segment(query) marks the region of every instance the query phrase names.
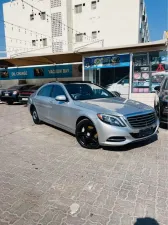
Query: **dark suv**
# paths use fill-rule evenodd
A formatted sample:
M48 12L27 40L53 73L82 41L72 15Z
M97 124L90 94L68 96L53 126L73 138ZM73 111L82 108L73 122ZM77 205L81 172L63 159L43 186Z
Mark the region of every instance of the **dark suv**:
M168 126L168 77L165 77L165 78L162 83L161 86L159 86L155 87L156 93L154 104L155 109L160 120L161 125L162 124L167 124Z
M2 90L1 97L1 101L6 102L8 103L6 104L10 104L9 105L14 103L15 102L19 102L19 96L20 92L29 88L33 86L34 85L15 85L17 86L13 86L3 91Z

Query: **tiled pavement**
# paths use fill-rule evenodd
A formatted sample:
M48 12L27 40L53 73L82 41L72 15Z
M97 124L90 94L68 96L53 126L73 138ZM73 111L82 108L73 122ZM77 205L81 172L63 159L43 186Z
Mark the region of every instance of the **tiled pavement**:
M124 148L90 150L82 149L76 142L74 137L66 133L44 124L38 126L33 124L30 115L25 107L18 105L9 106L5 105L0 105L0 225L6 225L10 224L19 225L106 225L129 225L134 224L138 225L151 224L155 225L159 224L164 225L168 224L168 130L161 129L157 140L155 139L142 144L137 144ZM157 220L155 224L143 219L136 222L137 218L145 218L145 216Z

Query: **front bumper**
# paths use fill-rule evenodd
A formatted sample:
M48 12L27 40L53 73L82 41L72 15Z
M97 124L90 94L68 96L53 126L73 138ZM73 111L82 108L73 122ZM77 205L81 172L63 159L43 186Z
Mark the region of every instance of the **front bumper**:
M12 96L1 96L1 101L4 102L12 101L15 102L19 102L18 99L18 97Z
M20 103L27 103L29 99L29 96L19 96L18 99Z
M140 129L137 129L129 127L130 126L124 127L117 127L106 124L98 119L96 119L96 123L95 125L97 129L98 134L99 142L101 146L123 146L133 142L139 142L150 138L156 134L157 134L159 127L159 120L157 120L155 124L154 124L149 127L144 127ZM146 128L150 128L154 131L149 135L143 136L144 137L139 137L139 135L140 131L146 129Z

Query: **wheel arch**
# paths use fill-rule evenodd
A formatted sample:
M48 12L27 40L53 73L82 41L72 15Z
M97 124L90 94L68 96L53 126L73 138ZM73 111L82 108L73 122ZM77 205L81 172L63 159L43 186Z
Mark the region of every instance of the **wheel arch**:
M30 109L31 116L32 114L33 109L36 109L34 105L35 104L31 104Z
M82 116L79 116L76 122L76 127L77 125L77 124L83 120L83 119L87 119L91 121L96 128L96 126L93 120L93 119L85 115L80 115Z

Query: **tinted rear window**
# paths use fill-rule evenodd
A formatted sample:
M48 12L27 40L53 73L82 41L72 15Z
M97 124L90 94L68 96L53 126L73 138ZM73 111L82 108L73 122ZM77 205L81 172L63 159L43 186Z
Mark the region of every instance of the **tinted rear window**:
M19 89L19 86L13 86L7 89L10 89L8 90L13 89Z

